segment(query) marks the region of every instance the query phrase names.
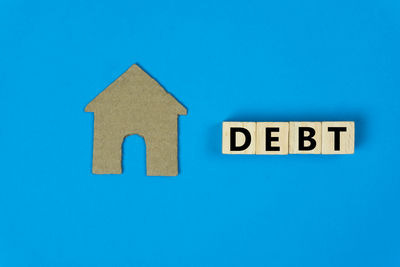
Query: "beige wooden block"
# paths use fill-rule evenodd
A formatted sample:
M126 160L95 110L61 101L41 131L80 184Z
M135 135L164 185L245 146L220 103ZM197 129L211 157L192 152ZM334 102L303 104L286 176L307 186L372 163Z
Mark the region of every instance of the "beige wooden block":
M223 145L222 143L223 150L223 154L255 154L256 140L256 122L223 122Z
M321 154L321 128L322 122L289 122L289 154Z
M355 125L353 121L337 121L333 122L322 122L322 154L354 154L355 136Z
M256 135L256 154L280 155L284 155L288 154L289 144L289 122L257 122L256 127L257 128Z

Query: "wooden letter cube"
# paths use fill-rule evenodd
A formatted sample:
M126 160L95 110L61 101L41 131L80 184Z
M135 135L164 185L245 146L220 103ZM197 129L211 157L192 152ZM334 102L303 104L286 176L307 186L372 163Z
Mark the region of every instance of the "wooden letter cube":
M289 122L289 154L321 154L321 122Z
M284 155L288 154L289 146L289 122L257 122L256 129L257 127L256 138L257 140L256 145L256 154Z
M322 122L322 154L354 154L355 136L355 126L353 121L339 121L335 122Z
M256 122L223 122L223 135L222 150L223 154L255 154L256 142Z

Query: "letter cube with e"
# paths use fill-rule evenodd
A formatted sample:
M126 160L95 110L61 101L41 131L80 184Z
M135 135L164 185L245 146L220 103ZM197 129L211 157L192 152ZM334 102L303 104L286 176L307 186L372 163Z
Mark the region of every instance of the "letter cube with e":
M335 122L329 121L331 122L322 122L322 154L354 154L354 149L355 131L354 122L350 121L339 121Z
M289 122L257 122L256 129L257 127L256 136L256 154L283 155L288 154L289 146Z
M255 154L256 144L256 122L223 122L223 154Z

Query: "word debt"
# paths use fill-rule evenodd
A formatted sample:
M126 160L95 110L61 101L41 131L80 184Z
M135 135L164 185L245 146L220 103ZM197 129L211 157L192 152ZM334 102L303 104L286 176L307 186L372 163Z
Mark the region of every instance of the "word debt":
M223 122L223 140L222 149L224 154L255 154L263 155L312 154L353 154L355 141L355 126L353 121L328 121L324 122Z

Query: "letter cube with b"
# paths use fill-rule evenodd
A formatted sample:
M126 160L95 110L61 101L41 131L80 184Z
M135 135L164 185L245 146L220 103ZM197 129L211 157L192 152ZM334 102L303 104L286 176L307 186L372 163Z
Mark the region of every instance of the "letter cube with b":
M223 122L223 154L255 154L256 144L256 122Z
M289 131L289 154L321 154L321 122L290 122Z

